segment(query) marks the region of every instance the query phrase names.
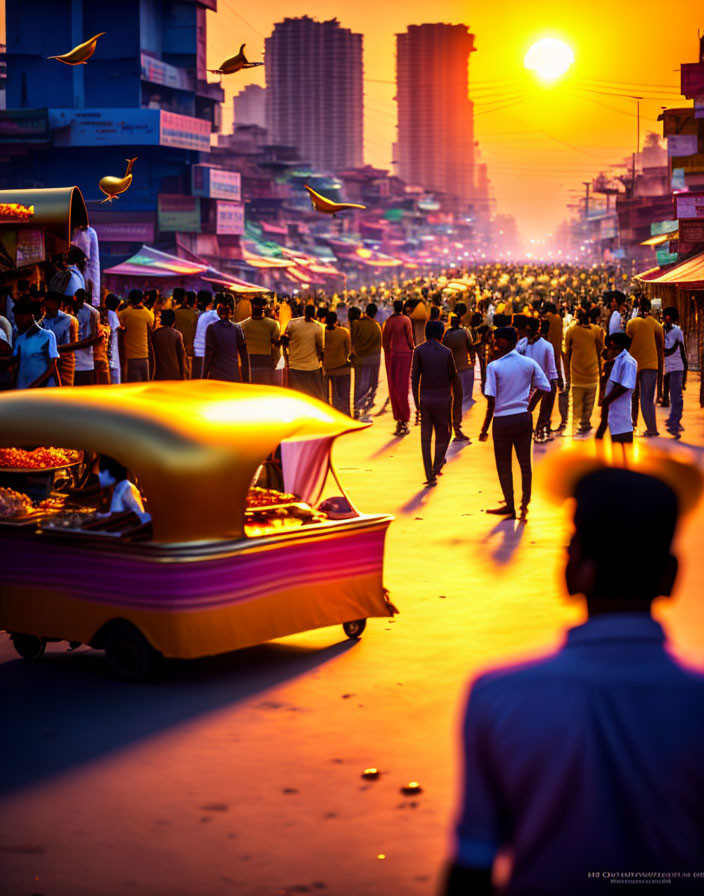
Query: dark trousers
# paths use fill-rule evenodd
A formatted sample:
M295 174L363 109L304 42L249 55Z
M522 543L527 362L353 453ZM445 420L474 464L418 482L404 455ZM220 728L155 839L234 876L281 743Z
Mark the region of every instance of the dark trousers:
M337 410L349 416L350 410L351 373L337 375L326 375L325 380L326 400Z
M194 356L192 360L191 375L191 379L201 379L203 370L204 357Z
M654 369L643 369L638 372L636 387L633 392L632 401L632 420L634 428L637 428L639 405L648 432L653 433L657 431L657 425L655 407L655 399L658 371Z
M423 462L426 479L431 479L442 467L451 436L451 405L450 400L426 400L421 393L420 400L421 421L420 426L421 447ZM434 462L432 458L431 445L433 433L435 434L435 451Z
M252 384L269 385L274 385L274 369L272 363L271 355L249 355L250 361L250 380Z
M563 389L560 390L558 396L558 408L560 415L560 426L566 429L569 413L569 406L570 386L569 382L566 382Z
M83 371L75 370L73 385L80 386L92 385L96 382L94 370L89 370Z
M492 429L495 459L499 481L508 508L515 508L512 466L512 453L515 448L522 476L522 506L527 507L530 501L532 484L531 449L532 437L532 415L527 412L518 414L494 417Z
M143 359L127 359L126 382L146 382L150 380L149 358Z
M671 409L666 422L667 429L672 433L678 433L681 421L683 410L683 371L672 371L667 375L669 378L669 385Z
M380 356L375 356L375 363L364 363L355 367L354 406L354 411L360 414L370 411L374 404L378 387L380 364Z
M663 377L662 394L662 407L668 407L670 402L670 373L665 373Z
M538 432L544 431L549 432L551 422L551 418L556 396L556 389L553 383L550 393L544 393L541 400L537 424L536 428Z
M307 394L316 399L324 400L324 385L322 369L304 370L297 370L289 367L288 374L288 387Z

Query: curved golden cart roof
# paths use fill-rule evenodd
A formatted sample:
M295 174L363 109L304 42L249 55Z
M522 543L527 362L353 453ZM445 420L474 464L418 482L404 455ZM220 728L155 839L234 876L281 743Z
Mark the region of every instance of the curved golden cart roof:
M88 224L88 216L86 206L80 189L75 186L58 188L6 190L0 191L0 203L18 203L27 207L34 206L33 217L12 223L16 225L42 227L69 243L75 227Z
M153 521L154 541L179 542L243 538L246 495L258 465L283 441L334 437L365 427L327 405L296 392L279 388L201 380L189 381L28 390L0 395L0 447L40 445L90 451L112 456L137 476L145 494Z

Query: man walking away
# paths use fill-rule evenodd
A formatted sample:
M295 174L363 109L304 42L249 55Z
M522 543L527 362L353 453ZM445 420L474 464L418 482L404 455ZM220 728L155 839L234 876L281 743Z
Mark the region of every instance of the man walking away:
M446 896L491 896L492 865L500 851L511 854L510 876L502 893L548 896L584 896L637 888L608 886L663 874L661 889L674 894L700 894L704 833L701 810L704 805L704 674L679 663L667 645L665 631L651 616L651 603L659 596L671 596L679 565L671 550L683 493L692 506L701 491L701 473L677 463L686 485L678 487L631 469L591 468L565 496L575 498L574 533L568 549L565 578L568 594L585 596L588 621L569 630L563 646L543 659L484 673L471 686L463 729L464 787ZM574 481L565 467L557 472L557 482Z
M512 327L500 327L495 332L494 336L497 359L488 364L485 391L487 402L487 412L479 439L484 442L488 439L489 427L493 420L493 438L496 467L506 506L488 509L487 513L503 516L512 519L516 518L512 465L512 454L515 449L522 475L522 498L520 520L526 522L532 486L531 446L532 438L532 412L543 394L551 391L550 383L538 364L530 358L521 356L515 349L517 342L517 331Z
M186 358L186 378L190 379L192 375L193 349L198 317L195 307L196 299L196 294L193 290L186 292L183 288L177 287L173 291L173 299L175 318L175 328L182 334Z
M274 385L274 374L276 363L278 359L278 347L280 336L279 322L265 315L266 300L262 296L253 297L251 304L252 312L251 316L242 321L241 326L246 338L250 363L251 382L263 385Z
M350 403L351 369L349 362L350 346L350 335L347 329L339 323L336 312L328 310L326 318L326 327L324 333L324 344L323 363L325 375L325 386L326 400L342 413L350 416Z
M221 293L216 296L215 308L213 305L213 297L211 292L207 290L200 290L197 295L197 306L201 309L197 319L194 343L192 369L192 379L198 379L203 378L203 361L205 353L205 337L207 328L218 320L217 306L224 297Z
M324 400L324 384L321 363L323 352L323 329L315 319L315 305L305 305L304 317L298 316L288 321L282 342L288 362L288 384L290 388L303 392L318 400Z
M183 380L187 378L187 363L183 337L180 331L175 328L175 312L169 308L160 312L160 321L161 325L152 335L152 346L154 358L154 380Z
M633 430L631 414L632 393L635 388L637 379L637 363L627 350L632 342L624 331L617 331L607 336L605 354L608 362L613 362L601 404L602 408L602 422L596 434L596 438L602 438L605 430L605 423L608 424L612 442L619 443L633 443Z
M551 384L551 392L542 396L535 435L535 442L543 443L552 438L551 427L551 417L557 391L558 377L553 347L547 340L540 335L540 321L535 318L528 318L526 325L527 336L516 346L519 353L536 361Z
M450 327L445 333L442 339L442 344L452 352L459 380L458 387L454 390L452 416L452 422L456 441L469 441L469 437L461 431L464 404L472 401L474 378L475 353L473 344L468 332L461 324L461 317L455 314L451 318Z
M74 298L74 304L78 326L78 335L79 343L74 349L75 364L74 385L79 386L91 385L96 384L94 350L101 338L99 313L87 300L87 292L81 288L76 291Z
M371 422L370 413L374 404L378 387L382 342L382 330L376 320L377 314L377 305L371 301L366 307L365 314L350 323L352 362L355 372L354 399L354 419L360 418L366 422Z
M650 300L644 297L639 302L639 316L629 321L626 331L632 340L630 352L638 364L638 380L633 396L632 410L633 416L633 427L637 428L639 401L646 428L642 434L647 437L658 436L655 406L655 397L659 370L661 370L664 345L663 330L662 326L650 313L651 305Z
M603 349L603 331L597 326L590 325L588 312L580 307L577 313L578 322L567 331L565 342L567 358L570 374L573 410L573 426L576 435L587 435L592 429L591 418L598 391L601 360L601 353Z
M412 388L415 405L421 416L421 447L427 487L434 487L437 483L437 476L441 475L451 435L451 417L452 391L461 389L452 351L439 343L443 336L443 324L438 320L428 322L425 333L426 341L415 348L412 360ZM435 436L435 455L433 460L431 446L433 432Z
M667 307L663 314L665 322L664 331L664 364L666 376L669 377L669 389L670 413L666 422L666 427L668 431L675 439L679 439L683 430L681 423L683 408L683 386L688 367L688 363L684 343L683 333L678 324L679 316L678 310L674 307Z
M217 309L218 321L208 326L205 335L205 350L203 366L203 378L235 382L250 382L250 369L245 337L240 324L234 323L232 319L234 315L234 301L224 296Z
M118 313L121 327L120 334L119 354L123 365L123 371L122 381L127 382L147 382L150 378L150 366L149 362L151 346L151 337L155 319L153 312L145 307L143 303L143 292L138 289L132 289L128 295L128 307Z
M410 372L414 348L413 331L410 319L403 313L404 305L403 300L395 300L393 306L394 312L385 322L382 337L388 385L393 415L396 425L395 436L403 436L409 433L410 408L408 398Z

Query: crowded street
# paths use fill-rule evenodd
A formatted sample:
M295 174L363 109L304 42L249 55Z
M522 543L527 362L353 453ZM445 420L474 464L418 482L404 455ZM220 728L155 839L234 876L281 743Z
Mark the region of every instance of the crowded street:
M335 460L354 501L364 510L394 514L386 552L385 582L400 613L391 620L372 619L358 643L345 639L339 626L306 633L225 656L188 662L169 661L156 682L136 686L109 680L101 653L85 648L66 654L65 645L49 647L43 663L29 668L16 658L7 637L3 635L0 672L5 697L7 782L1 805L0 839L6 896L103 893L240 894L247 896L306 893L435 893L449 848L459 778L459 726L466 685L479 670L550 651L562 641L564 629L583 620L583 608L566 598L562 576L570 527L566 513L537 493L529 525L493 520L482 511L499 497L491 446L475 441L484 414L481 397L463 418L473 443L451 446L445 474L434 491L423 490L418 427L405 440L394 439L389 412L374 418L374 425L337 445ZM704 617L699 588L704 569L700 548L704 508L682 530L678 551L684 567L674 600L657 606L678 656L690 664L704 663ZM704 426L694 382L685 395L686 444L704 448ZM536 460L559 450L564 439L535 449ZM400 789L415 780L423 793L405 797ZM363 771L378 767L379 780L364 780Z

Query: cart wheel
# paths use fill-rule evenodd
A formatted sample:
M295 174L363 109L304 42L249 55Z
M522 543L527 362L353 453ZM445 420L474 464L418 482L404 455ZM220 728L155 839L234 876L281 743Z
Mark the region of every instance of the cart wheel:
M11 635L11 640L16 651L21 658L27 661L34 661L39 659L44 655L46 644L46 640L36 636L16 633Z
M366 619L360 619L344 623L343 624L343 629L348 638L352 639L356 639L360 638L366 626Z
M109 669L114 676L124 681L137 682L143 681L149 678L153 670L155 657L155 651L141 633L130 623L116 623L109 628L105 640L105 651Z

